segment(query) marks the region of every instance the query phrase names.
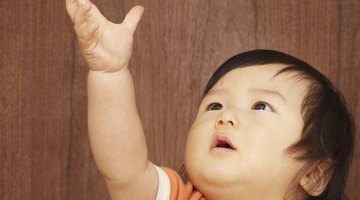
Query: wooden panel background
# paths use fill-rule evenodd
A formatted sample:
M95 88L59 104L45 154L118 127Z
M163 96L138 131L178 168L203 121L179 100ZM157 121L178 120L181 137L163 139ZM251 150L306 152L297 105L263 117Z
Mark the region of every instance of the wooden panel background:
M186 135L197 110L203 88L212 72L227 58L242 51L257 48L266 48L275 49L292 54L309 62L331 78L334 83L342 89L356 118L359 127L360 109L360 2L356 0L262 0L258 1L238 0L93 0L108 17L117 23L134 4L143 4L146 10L135 36L135 47L131 63L131 70L134 76L139 110L146 133L151 160L160 165L165 165L178 169L182 162ZM95 166L90 150L87 136L86 107L86 83L87 67L79 54L72 26L67 16L63 0L50 1L44 0L1 0L0 5L0 177L0 199L15 200L64 199L68 200L89 199L93 200L108 199L104 183ZM357 148L347 188L348 197L353 200L360 199L360 152Z

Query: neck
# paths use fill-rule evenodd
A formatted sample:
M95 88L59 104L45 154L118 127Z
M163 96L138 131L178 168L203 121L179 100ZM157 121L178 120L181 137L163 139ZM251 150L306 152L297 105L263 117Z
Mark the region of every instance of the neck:
M273 188L273 189L269 188L249 187L233 187L229 186L225 187L213 186L206 186L198 190L209 200L235 200L233 199L240 200L260 200L258 199L265 200L280 200L284 199L285 195L286 194L282 191L277 190Z

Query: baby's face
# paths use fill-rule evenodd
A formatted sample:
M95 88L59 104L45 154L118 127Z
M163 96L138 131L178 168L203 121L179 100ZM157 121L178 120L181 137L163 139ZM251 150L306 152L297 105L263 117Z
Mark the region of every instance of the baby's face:
M190 130L186 146L185 165L190 179L197 189L206 195L215 197L217 193L228 194L230 199L241 199L242 196L246 199L280 199L288 189L289 184L301 167L303 163L292 158L283 151L300 139L303 126L303 121L301 113L301 105L306 91L307 83L296 78L294 72L286 72L274 77L275 74L286 66L277 64L270 64L266 66L254 66L236 69L229 72L221 79L216 84L208 93L202 101L196 118ZM223 195L221 199L227 199Z

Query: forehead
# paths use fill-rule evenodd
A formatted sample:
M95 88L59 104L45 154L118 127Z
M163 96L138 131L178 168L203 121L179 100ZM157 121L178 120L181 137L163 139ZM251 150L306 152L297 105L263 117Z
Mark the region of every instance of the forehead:
M298 72L286 72L278 74L280 70L281 70L288 66L281 64L268 64L264 65L257 65L234 69L223 76L214 86L208 93L206 96L213 93L217 91L226 90L231 94L236 94L236 90L240 92L244 90L250 91L277 92L281 95L286 97L287 96L303 97L307 90L309 84L307 80L301 77Z

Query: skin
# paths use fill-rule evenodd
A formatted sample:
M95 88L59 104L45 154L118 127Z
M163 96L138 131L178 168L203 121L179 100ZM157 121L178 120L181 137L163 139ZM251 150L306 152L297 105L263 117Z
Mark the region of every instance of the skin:
M254 66L235 69L226 74L209 92L202 101L196 118L190 130L186 147L185 165L191 182L209 199L282 199L287 191L291 180L304 164L289 157L283 151L300 139L303 126L303 120L301 114L301 105L307 86L305 82L300 82L290 74L283 73L273 78L277 72L285 66L274 64L265 66ZM226 137L237 150L230 150L222 148L211 148L213 141L217 136Z
M132 51L133 35L144 10L143 6L136 6L131 9L121 24L115 24L107 20L91 2L86 0L66 0L66 6L69 16L73 23L78 39L80 50L89 67L88 82L88 125L91 148L98 168L105 180L111 199L155 199L158 185L157 173L153 165L148 161L147 148L142 126L138 114L135 101L135 95L132 77L128 69L128 64ZM144 188L140 193L139 188Z
M186 148L186 167L191 180L199 191L209 199L281 199L284 195L290 180L302 164L297 162L283 154L284 149L299 139L302 126L302 119L300 115L300 106L303 96L305 86L286 75L273 76L282 66L275 65L267 67L252 67L234 70L225 75L215 86L212 91L219 89L227 89L227 93L212 92L203 100L196 119L190 131ZM134 87L132 77L128 69L128 64L132 51L133 35L144 11L143 7L135 6L129 12L122 23L116 24L109 21L102 15L94 4L87 0L66 0L66 7L78 38L80 50L89 67L88 82L88 125L91 148L98 168L105 180L111 199L155 199L159 183L156 170L148 158L147 148L143 130L136 107ZM210 149L214 135L223 135L236 146L236 151L231 151L224 149ZM247 93L249 88L264 88L276 90L286 98L286 104L278 96L259 92ZM271 103L276 111L270 110L265 105L265 110L255 110L251 109L255 101L265 101ZM205 110L213 102L223 103L221 109L212 111ZM211 109L220 107L213 105ZM263 107L257 104L256 108ZM218 121L222 120L221 126Z

